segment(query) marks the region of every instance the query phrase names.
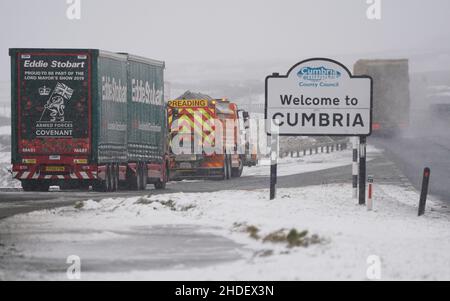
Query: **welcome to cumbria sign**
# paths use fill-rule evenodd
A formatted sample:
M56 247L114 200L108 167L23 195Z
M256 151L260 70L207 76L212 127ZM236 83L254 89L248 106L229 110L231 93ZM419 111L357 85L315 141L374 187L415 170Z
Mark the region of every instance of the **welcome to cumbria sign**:
M274 73L266 78L265 105L266 131L270 135L273 124L277 126L279 135L286 136L318 136L323 135L346 136L367 136L371 134L372 122L372 79L367 76L353 76L349 70L341 63L327 58L313 58L301 62L293 66L284 77Z

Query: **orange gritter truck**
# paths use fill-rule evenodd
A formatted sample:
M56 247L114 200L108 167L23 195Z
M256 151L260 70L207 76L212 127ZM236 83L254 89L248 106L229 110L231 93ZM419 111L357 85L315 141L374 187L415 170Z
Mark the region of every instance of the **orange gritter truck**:
M245 143L242 143L241 130L243 121L239 113L237 105L225 99L214 99L207 95L187 91L177 99L169 101L167 105L167 116L169 136L169 171L170 179L176 180L202 178L228 179L241 176L245 162Z

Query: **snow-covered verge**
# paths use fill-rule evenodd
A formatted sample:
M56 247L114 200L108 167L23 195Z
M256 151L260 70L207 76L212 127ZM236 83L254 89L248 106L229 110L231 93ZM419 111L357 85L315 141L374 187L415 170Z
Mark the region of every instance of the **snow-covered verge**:
M11 154L10 149L11 139L10 134L11 136L11 126L0 126L0 188L20 188L21 186L20 182L11 178L13 177L9 171L11 167Z
M11 134L11 126L0 126L0 136L10 136Z
M11 153L9 152L4 152L0 151L0 188L18 188L22 187L20 181L13 179L11 174L9 170L11 167Z
M44 248L36 253L36 242L44 244L48 241L65 239L71 243L85 241L92 242L110 238L112 232L140 226L181 225L199 225L216 234L226 236L243 245L243 259L234 262L198 268L177 267L158 270L96 273L87 271L81 275L84 280L116 279L187 280L365 280L367 271L370 266L367 262L370 255L378 256L381 261L381 280L450 280L450 222L448 217L440 212L439 203L430 202L425 217L417 217L418 194L409 188L385 185L376 186L375 195L375 211L368 211L351 197L351 186L334 184L292 189L279 189L276 200L268 201L268 190L242 191L221 191L213 193L180 193L128 198L105 199L99 202L89 200L78 204L74 207L35 212L10 218L0 222L0 228L3 233L24 233L32 227L35 234L33 242L23 241L15 245L22 250L25 257L51 258L53 252ZM273 236L283 229L285 235L293 228L299 233L307 229L306 242L311 242L310 246L289 247L288 242L282 239L279 243ZM87 229L96 229L95 235L67 235L42 231L48 229L70 229L72 233L83 233ZM28 273L25 277L50 279L58 277L53 274L44 275ZM7 279L7 271L0 272L0 279Z
M277 176L286 176L310 172L345 166L352 164L352 149L348 149L343 151L338 151L327 154L328 153L321 153L309 155L309 151L306 156L301 155L300 157L285 157L278 160ZM266 176L270 174L270 159L261 159L258 166L248 168L244 168L243 176ZM381 154L382 150L378 149L370 145L367 148L367 152L368 156L367 160L370 161Z
M8 135L2 136L2 132L4 127L0 127L0 188L20 188L21 186L20 182L11 178L13 177L9 171L11 167L11 159L10 146L9 133L8 131ZM7 130L10 131L9 125ZM5 144L8 143L8 145Z

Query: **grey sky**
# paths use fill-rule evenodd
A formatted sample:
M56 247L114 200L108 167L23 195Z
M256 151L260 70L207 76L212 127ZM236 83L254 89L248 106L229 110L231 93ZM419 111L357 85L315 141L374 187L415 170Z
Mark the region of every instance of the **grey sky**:
M244 61L288 59L295 60L312 56L317 56L390 51L412 49L421 51L450 49L450 0L382 0L382 21L370 21L366 18L367 0L153 0L82 0L82 18L78 21L71 21L66 18L66 0L0 0L0 80L9 79L9 60L7 49L11 47L27 47L98 48L116 51L124 51L167 61L172 64L201 61Z

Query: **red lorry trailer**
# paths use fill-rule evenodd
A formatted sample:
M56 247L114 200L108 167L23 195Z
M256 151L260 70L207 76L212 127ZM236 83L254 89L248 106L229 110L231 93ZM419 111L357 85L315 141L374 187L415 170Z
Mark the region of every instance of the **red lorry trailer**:
M164 188L167 180L167 164L165 114L163 98L163 82L164 62L144 58L124 53L116 53L93 49L10 49L11 62L12 162L13 177L21 181L24 191L46 191L53 185L65 188L92 188L97 191L114 191L120 188L140 190L145 188L147 183L153 183L157 189Z

